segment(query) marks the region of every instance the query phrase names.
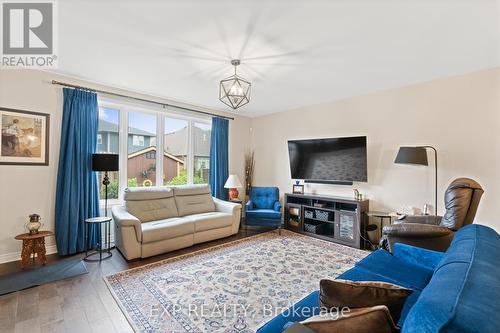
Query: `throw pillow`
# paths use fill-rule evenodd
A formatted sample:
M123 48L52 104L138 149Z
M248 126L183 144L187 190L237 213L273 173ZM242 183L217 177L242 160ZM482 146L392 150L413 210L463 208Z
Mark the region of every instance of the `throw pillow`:
M394 323L387 307L383 305L372 307L353 309L348 313L342 315L332 312L314 316L300 323L302 325L310 329L316 333L330 333L334 332L351 333L395 333L400 331ZM298 330L296 332L303 332Z
M344 280L328 280L324 279L320 281L320 304L323 309L340 309L347 306L349 309L371 307L379 305L385 305L388 309L394 322L398 322L406 297L412 293L412 289L407 289L400 286L389 283L381 282L361 281L357 282Z

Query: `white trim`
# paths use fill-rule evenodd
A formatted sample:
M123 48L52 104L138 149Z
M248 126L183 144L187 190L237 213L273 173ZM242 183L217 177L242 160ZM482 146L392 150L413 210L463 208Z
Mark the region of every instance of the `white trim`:
M124 191L128 184L128 172L127 168L128 162L128 158L120 158L120 156L128 156L128 112L125 110L119 109L119 157L119 193L118 197L121 202L123 202Z
M187 183L189 184L193 184L194 182L194 159L193 154L194 150L193 129L193 121L189 121L188 123L187 148L187 162L186 166L187 170Z
M156 119L157 124L156 135L157 140L156 141L156 180L156 186L163 186L163 160L164 160L162 152L164 152L164 141L165 137L163 133L164 133L164 116L158 112Z
M174 110L171 108L151 107L142 103L134 103L123 101L123 102L116 99L106 98L98 96L98 104L99 106L117 109L121 111L130 111L150 113L155 114L159 114L165 117L168 117L185 120L190 120L198 122L210 124L212 117L203 115L190 115L188 111L181 112L181 111Z
M13 252L4 254L0 254L0 264L10 262L21 260L21 251L16 251L18 252ZM46 246L46 254L48 255L57 253L57 249L55 243L54 245L50 245Z

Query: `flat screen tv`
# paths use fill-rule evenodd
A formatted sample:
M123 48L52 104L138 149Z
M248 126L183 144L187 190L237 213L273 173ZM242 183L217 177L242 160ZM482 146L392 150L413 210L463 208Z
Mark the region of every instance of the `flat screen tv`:
M367 182L367 161L366 136L359 136L357 137L330 138L322 139L298 140L292 140L288 141L288 145L291 173L292 179L301 179L311 183L338 183Z

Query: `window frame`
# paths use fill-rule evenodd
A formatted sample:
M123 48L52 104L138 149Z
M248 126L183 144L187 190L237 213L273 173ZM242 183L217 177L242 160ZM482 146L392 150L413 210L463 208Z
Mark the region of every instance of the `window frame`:
M130 112L137 112L156 115L156 170L161 170L161 172L156 172L156 186L163 186L163 158L157 158L163 156L164 149L165 119L170 118L187 121L188 122L187 133L187 156L186 160L187 180L187 184L193 184L194 178L194 132L193 128L195 123L203 123L211 126L212 120L210 116L194 116L185 111L180 110L173 107L163 107L156 105L147 105L118 100L102 97L98 97L98 107L115 109L119 111L119 165L119 202L123 202L123 193L128 181L127 177L128 173L127 167L128 145L128 121Z
M142 135L133 135L132 138L132 145L138 147L144 147L145 145L145 137Z

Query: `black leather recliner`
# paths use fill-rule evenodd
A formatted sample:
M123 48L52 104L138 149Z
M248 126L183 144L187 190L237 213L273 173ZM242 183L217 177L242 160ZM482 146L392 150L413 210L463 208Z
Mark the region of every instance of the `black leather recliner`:
M466 225L473 223L481 197L484 192L481 186L474 180L467 178L458 178L449 185L445 193L445 205L446 211L444 216L433 216L429 215L415 216L408 216L403 219L395 221L392 225L383 227L383 236L381 240L382 247L392 252L392 248L395 243L403 243L415 246L443 252L447 250L453 238L455 231Z

